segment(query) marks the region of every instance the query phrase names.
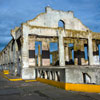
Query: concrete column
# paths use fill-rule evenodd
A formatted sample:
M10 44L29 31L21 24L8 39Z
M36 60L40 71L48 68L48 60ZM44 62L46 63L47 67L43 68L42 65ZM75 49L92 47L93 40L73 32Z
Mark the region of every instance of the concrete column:
M13 53L14 55L13 51L14 53L13 46L13 42L11 45L11 59L10 57L11 61L11 67L10 72L12 75L13 71L13 65L14 63L13 60L14 62L13 58L14 60L13 56L14 57Z
M3 50L3 69L4 71L4 67L5 61L4 63L5 59L4 52Z
M9 56L10 48L9 46L7 52L8 60L7 58L8 63L7 61L7 66L8 68L6 69L10 69L9 64L10 64L9 59L10 61L10 54Z
M9 48L7 48L7 69L9 69Z
M61 30L59 30L58 33L58 37L59 49L59 65L61 66L65 66L64 51L64 47L63 38L63 33L62 35Z
M19 74L18 73L18 68L19 70L18 66L19 68L18 63L18 47L17 40L15 40L15 75Z
M2 71L3 69L3 51L2 53Z
M17 73L17 66L18 68L17 63L17 54L18 48L16 40L15 39L13 46L13 73L12 71L13 75L15 75L16 77Z
M20 41L20 39L18 40L16 40L16 71L17 69L16 73L19 77L21 73L21 62L20 64L21 60L20 62L21 58L21 54L20 56L21 50L21 46L20 48L21 44L21 42L19 46L18 42L19 43L18 41Z
M29 66L29 61L28 63L29 59L29 50L28 39L28 35L26 34L24 34L23 38L22 51L22 68L28 68Z
M77 52L78 48L77 47L77 42L75 42L74 45L74 65L78 65L78 63Z
M65 46L65 61L68 62L69 62L69 48L67 43Z
M41 56L40 45L38 45L38 66L41 66Z
M0 52L0 67L1 69L2 61L2 54Z
M82 39L80 44L81 56L81 65L84 65L85 63L85 58L84 45L84 41Z
M9 54L9 70L11 73L11 57L12 59L11 52L11 45L10 43Z
M21 57L22 55L21 60L22 61L21 65L22 69L21 67L21 78L24 79L35 79L36 77L35 68L34 68L30 66L29 65L29 34L31 33L30 29L31 28L26 25L26 24L22 24L22 33L21 42L22 46L20 47L22 47L21 51L22 49L21 53L22 51Z
M15 43L13 43L13 63L12 70L12 74L14 74L15 68Z
M6 68L6 51L3 52L5 52L4 55L4 71Z
M7 50L5 50L5 69L7 69L7 64L8 60L7 62L8 59L7 54Z
M49 46L49 42L48 42L44 40L42 42L42 66L50 66L50 55Z
M35 51L35 43L34 38L30 38L29 36L29 66L35 66L36 64Z
M93 54L94 56L98 56L99 55L98 48L96 42L96 40L93 40L93 44L92 42L93 46Z
M0 52L0 68L2 64L2 54Z
M93 65L93 51L92 42L92 38L91 33L89 33L88 40L88 49L89 61L89 65Z

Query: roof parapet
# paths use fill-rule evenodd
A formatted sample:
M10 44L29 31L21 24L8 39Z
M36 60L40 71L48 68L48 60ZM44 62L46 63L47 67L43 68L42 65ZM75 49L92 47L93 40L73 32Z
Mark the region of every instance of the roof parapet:
M73 11L69 11L71 10L67 11L57 10L52 9L50 6L46 6L48 7L45 7L45 11L46 13L55 12L59 12L66 13L73 17L74 17L74 15Z
M50 6L46 6L48 7L45 7L45 12L48 13L46 12L51 12L53 10Z

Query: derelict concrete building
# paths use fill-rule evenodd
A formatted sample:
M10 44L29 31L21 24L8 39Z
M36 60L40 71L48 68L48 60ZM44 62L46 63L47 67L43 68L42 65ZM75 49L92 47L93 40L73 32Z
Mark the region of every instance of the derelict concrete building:
M12 39L8 44L0 53L0 66L1 64L3 70L8 69L9 69L11 75L18 75L23 79L35 79L38 77L46 79L58 81L62 82L75 83L87 83L100 84L100 72L99 53L99 49L98 47L100 43L100 34L93 32L88 28L84 25L82 23L79 19L75 18L72 11L66 11L68 12L54 10L50 7L46 7L45 12L38 15L38 16L33 19L21 24L21 27L16 27L15 29L11 30ZM55 43L55 41L58 45L58 50L50 52L50 43ZM36 55L36 49L35 42L37 41L41 42L42 45L38 45L38 52ZM85 55L85 47L87 47L88 54L86 60ZM52 55L52 63L50 63L50 55ZM71 46L70 48L69 44L73 44L72 48ZM62 26L59 25L59 22L62 23ZM73 55L74 59L72 61L72 57Z

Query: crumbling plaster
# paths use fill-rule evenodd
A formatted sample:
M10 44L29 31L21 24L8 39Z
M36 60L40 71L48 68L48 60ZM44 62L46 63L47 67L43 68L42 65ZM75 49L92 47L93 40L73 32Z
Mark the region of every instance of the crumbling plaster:
M88 28L84 25L83 25L79 19L75 18L73 12L71 11L65 11L67 12L63 11L53 10L52 8L48 7L46 7L45 11L46 12L39 15L34 19L29 21L27 21L27 25L28 24L32 26L38 26L56 28L58 27L58 24L59 20L63 20L65 24L65 29L82 30L81 31L83 30L84 31L86 31L90 29Z

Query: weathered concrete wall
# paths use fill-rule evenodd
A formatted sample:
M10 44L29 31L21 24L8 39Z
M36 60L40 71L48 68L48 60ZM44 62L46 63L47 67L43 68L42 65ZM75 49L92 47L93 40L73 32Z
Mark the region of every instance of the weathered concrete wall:
M22 71L22 77L21 75L22 79L35 79L36 77L35 69L33 68L23 68Z
M48 67L35 67L36 71L36 75L37 79L38 77L46 79L58 81L66 83L70 83L81 84L99 84L100 86L100 70L99 66L83 66L85 67L81 66L69 66L69 65L66 67L52 67L54 66ZM59 77L59 80L56 80L56 77ZM87 76L84 76L85 75Z
M96 79L96 84L99 84L100 86L100 68L98 71L98 68L95 72L96 77L95 75Z
M97 39L100 40L100 39L100 35L86 30L89 30L89 28L88 28L82 24L80 20L74 17L73 12L69 11L68 12L53 10L52 8L48 7L47 6L45 13L39 15L34 19L22 24L20 28L18 27L11 31L12 38L13 36L12 42L9 43L2 52L1 56L3 68L4 69L11 67L12 73L17 71L20 70L21 75L23 79L30 79L35 78L35 73L34 68L31 67L34 66L35 66L35 42L38 36L39 37L44 37L44 40L42 40L43 44L42 45L42 65L44 66L48 66L50 65L49 50L49 45L48 47L49 42L46 40L49 38L58 38L59 34L59 30L60 31L62 35L63 36L59 39L63 41L59 41L60 46L61 45L59 50L61 51L60 54L60 63L63 63L61 66L64 66L64 44L67 40L68 37L71 44L71 39L85 39L89 42L88 43L89 61L90 65L93 65L93 51L95 51L95 52L97 51L94 45L92 46L93 39ZM93 83L97 82L99 85L100 81L100 77L98 76L100 72L96 72L97 70L88 69L83 67L85 69L79 68L75 69L66 69L66 73L68 70L68 73L66 74L66 81L71 82L77 82L81 83L83 82L82 77L82 70L84 74L85 73L87 72L92 78L91 82ZM63 28L59 28L58 25L58 23L60 20L64 22L64 26ZM78 46L81 47L81 46L83 47L78 49L82 52L84 52L84 46L83 48L84 43L82 43ZM16 41L20 38L21 38L21 48L19 51L18 43L20 42ZM30 58L30 51L34 52L34 57ZM31 39L30 40L29 35L31 35L35 36L35 39ZM73 73L73 75L75 75L76 80L74 79L73 78L71 73ZM84 63L84 56L81 60L82 63ZM18 70L19 63L21 64L21 68L19 69ZM97 76L96 77L98 78L95 78L95 72ZM94 47L94 48L92 51L92 47ZM19 59L20 57L20 62L18 61ZM58 39L55 40L58 42ZM100 43L100 41L99 40L99 45ZM68 77L69 80L67 80ZM69 79L72 78L72 80ZM20 56L19 54L20 52ZM44 54L44 58L43 56ZM81 78L78 78L79 77Z
M45 66L47 67L43 67L39 66L41 67L35 67L36 73L36 78L38 78L38 77L50 80L60 81L61 82L65 82L65 68L63 67L54 67L50 66L52 67Z
M70 65L68 69L67 67L65 70L65 82L68 83L84 83L84 78L83 73L84 73L90 76L90 83L88 84L100 84L100 80L99 82L100 78L100 70L99 65L97 68L97 66L93 68L92 66L88 66L84 67L80 66L71 66L70 68Z
M65 29L81 30L85 31L90 29L88 28L82 24L80 20L74 17L73 12L71 11L66 11L68 12L53 10L52 8L48 7L46 7L46 9L45 13L43 13L37 16L35 19L28 21L28 24L33 26L37 26L50 27L57 28L58 26L59 19L60 20L64 21L65 25Z

